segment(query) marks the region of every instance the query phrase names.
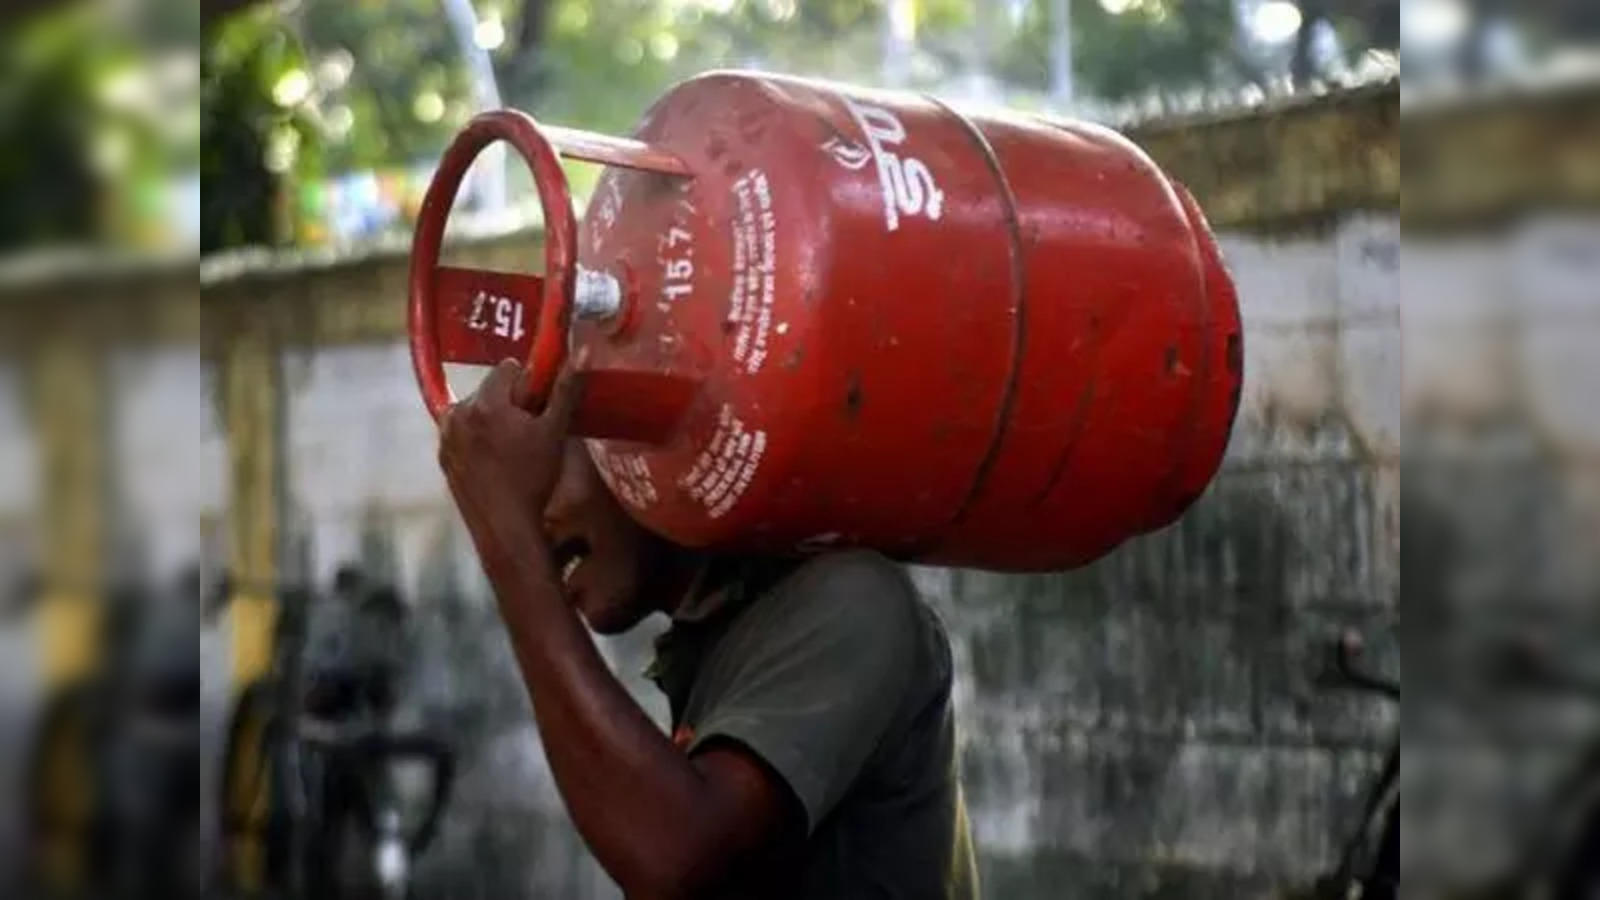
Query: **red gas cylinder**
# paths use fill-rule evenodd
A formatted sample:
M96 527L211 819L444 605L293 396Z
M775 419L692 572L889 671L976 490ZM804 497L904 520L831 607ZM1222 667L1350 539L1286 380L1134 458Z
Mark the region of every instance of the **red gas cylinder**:
M959 112L933 98L761 74L715 72L678 84L652 107L630 140L549 127L511 110L477 116L447 150L421 209L413 250L409 323L414 364L428 407L437 416L451 399L441 363L528 359L532 403L540 404L572 346L587 346L588 387L575 425L612 490L642 524L682 544L769 552L858 544L922 562L1014 571L1067 568L1096 558L1131 536L1171 523L1201 492L1218 468L1237 405L1242 353L1236 294L1195 201L1131 142L1103 127L1017 115ZM473 156L496 138L510 142L532 167L546 218L543 277L438 266L445 216ZM580 227L575 218L557 154L607 164Z

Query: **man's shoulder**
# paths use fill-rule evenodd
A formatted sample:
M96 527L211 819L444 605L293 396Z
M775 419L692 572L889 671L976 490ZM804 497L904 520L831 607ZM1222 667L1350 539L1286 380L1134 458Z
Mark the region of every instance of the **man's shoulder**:
M846 579L873 583L881 587L893 585L915 595L915 588L904 565L873 549L853 548L818 553L801 560L790 577Z
M870 549L849 549L818 554L799 563L769 594L771 601L797 607L846 614L859 626L866 619L891 619L913 615L923 606L920 595L904 566L881 553Z
M934 612L925 603L905 566L873 550L850 549L823 553L797 562L756 600L738 631L743 633L738 640L774 640L797 649L806 645L828 644L834 654L861 653L878 656L923 656L914 649L945 642L944 630Z

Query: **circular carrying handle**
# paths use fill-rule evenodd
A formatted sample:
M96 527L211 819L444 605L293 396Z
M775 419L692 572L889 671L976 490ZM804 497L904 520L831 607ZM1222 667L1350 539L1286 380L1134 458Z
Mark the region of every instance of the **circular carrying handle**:
M527 384L522 398L530 409L542 408L567 356L569 323L572 315L576 266L576 222L568 186L555 148L532 117L517 110L495 110L476 115L446 149L424 197L413 238L409 280L408 329L413 366L427 409L437 421L455 400L445 376L440 338L439 282L446 271L438 265L446 221L463 178L480 151L496 140L505 140L517 150L531 168L544 216L545 265L532 342L527 355ZM517 328L522 329L519 308Z

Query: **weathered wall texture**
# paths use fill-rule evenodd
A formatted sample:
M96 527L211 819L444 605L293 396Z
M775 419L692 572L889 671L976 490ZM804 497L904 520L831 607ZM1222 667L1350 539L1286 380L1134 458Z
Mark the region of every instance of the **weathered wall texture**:
M34 488L33 479L26 474L33 470L33 446L26 440L25 415L16 368L0 359L0 591L4 591L25 562ZM0 793L10 797L23 776L21 765L30 731L29 723L36 717L38 686L35 644L29 631L14 622L0 621ZM0 886L10 883L21 818L15 803L0 804Z
M1600 377L1600 215L1576 213L1540 217L1468 236L1408 236L1405 259L1407 424L1404 473L1407 621L1419 623L1406 634L1407 677L1432 691L1407 710L1407 864L1416 878L1455 881L1494 871L1544 841L1543 828L1580 751L1600 736L1600 705L1580 691L1499 691L1484 677L1495 641L1513 629L1543 642L1556 667L1593 672L1600 630L1600 407L1593 399Z
M193 561L201 509L194 499L207 491L203 468L188 466L201 452L199 431L186 429L200 411L199 394L169 374L175 368L198 372L195 327L199 306L192 259L133 259L66 251L0 259L0 795L14 802L0 803L0 893L18 865L23 798L29 796L24 767L34 748L39 715L59 687L82 674L94 658L99 585L118 555L117 519L129 526L122 533L145 539L144 560L158 566ZM44 591L23 590L23 584L36 581Z

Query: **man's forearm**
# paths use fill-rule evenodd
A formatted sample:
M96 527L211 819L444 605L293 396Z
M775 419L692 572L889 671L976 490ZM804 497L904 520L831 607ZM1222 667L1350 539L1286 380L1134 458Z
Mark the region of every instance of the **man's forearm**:
M527 527L503 522L491 539L478 542L531 699L545 750L560 791L576 825L597 858L630 895L654 893L676 886L703 855L705 836L695 830L696 816L707 812L703 778L643 712L603 662L586 629L568 603L544 542ZM502 552L503 547L522 547L522 552Z

